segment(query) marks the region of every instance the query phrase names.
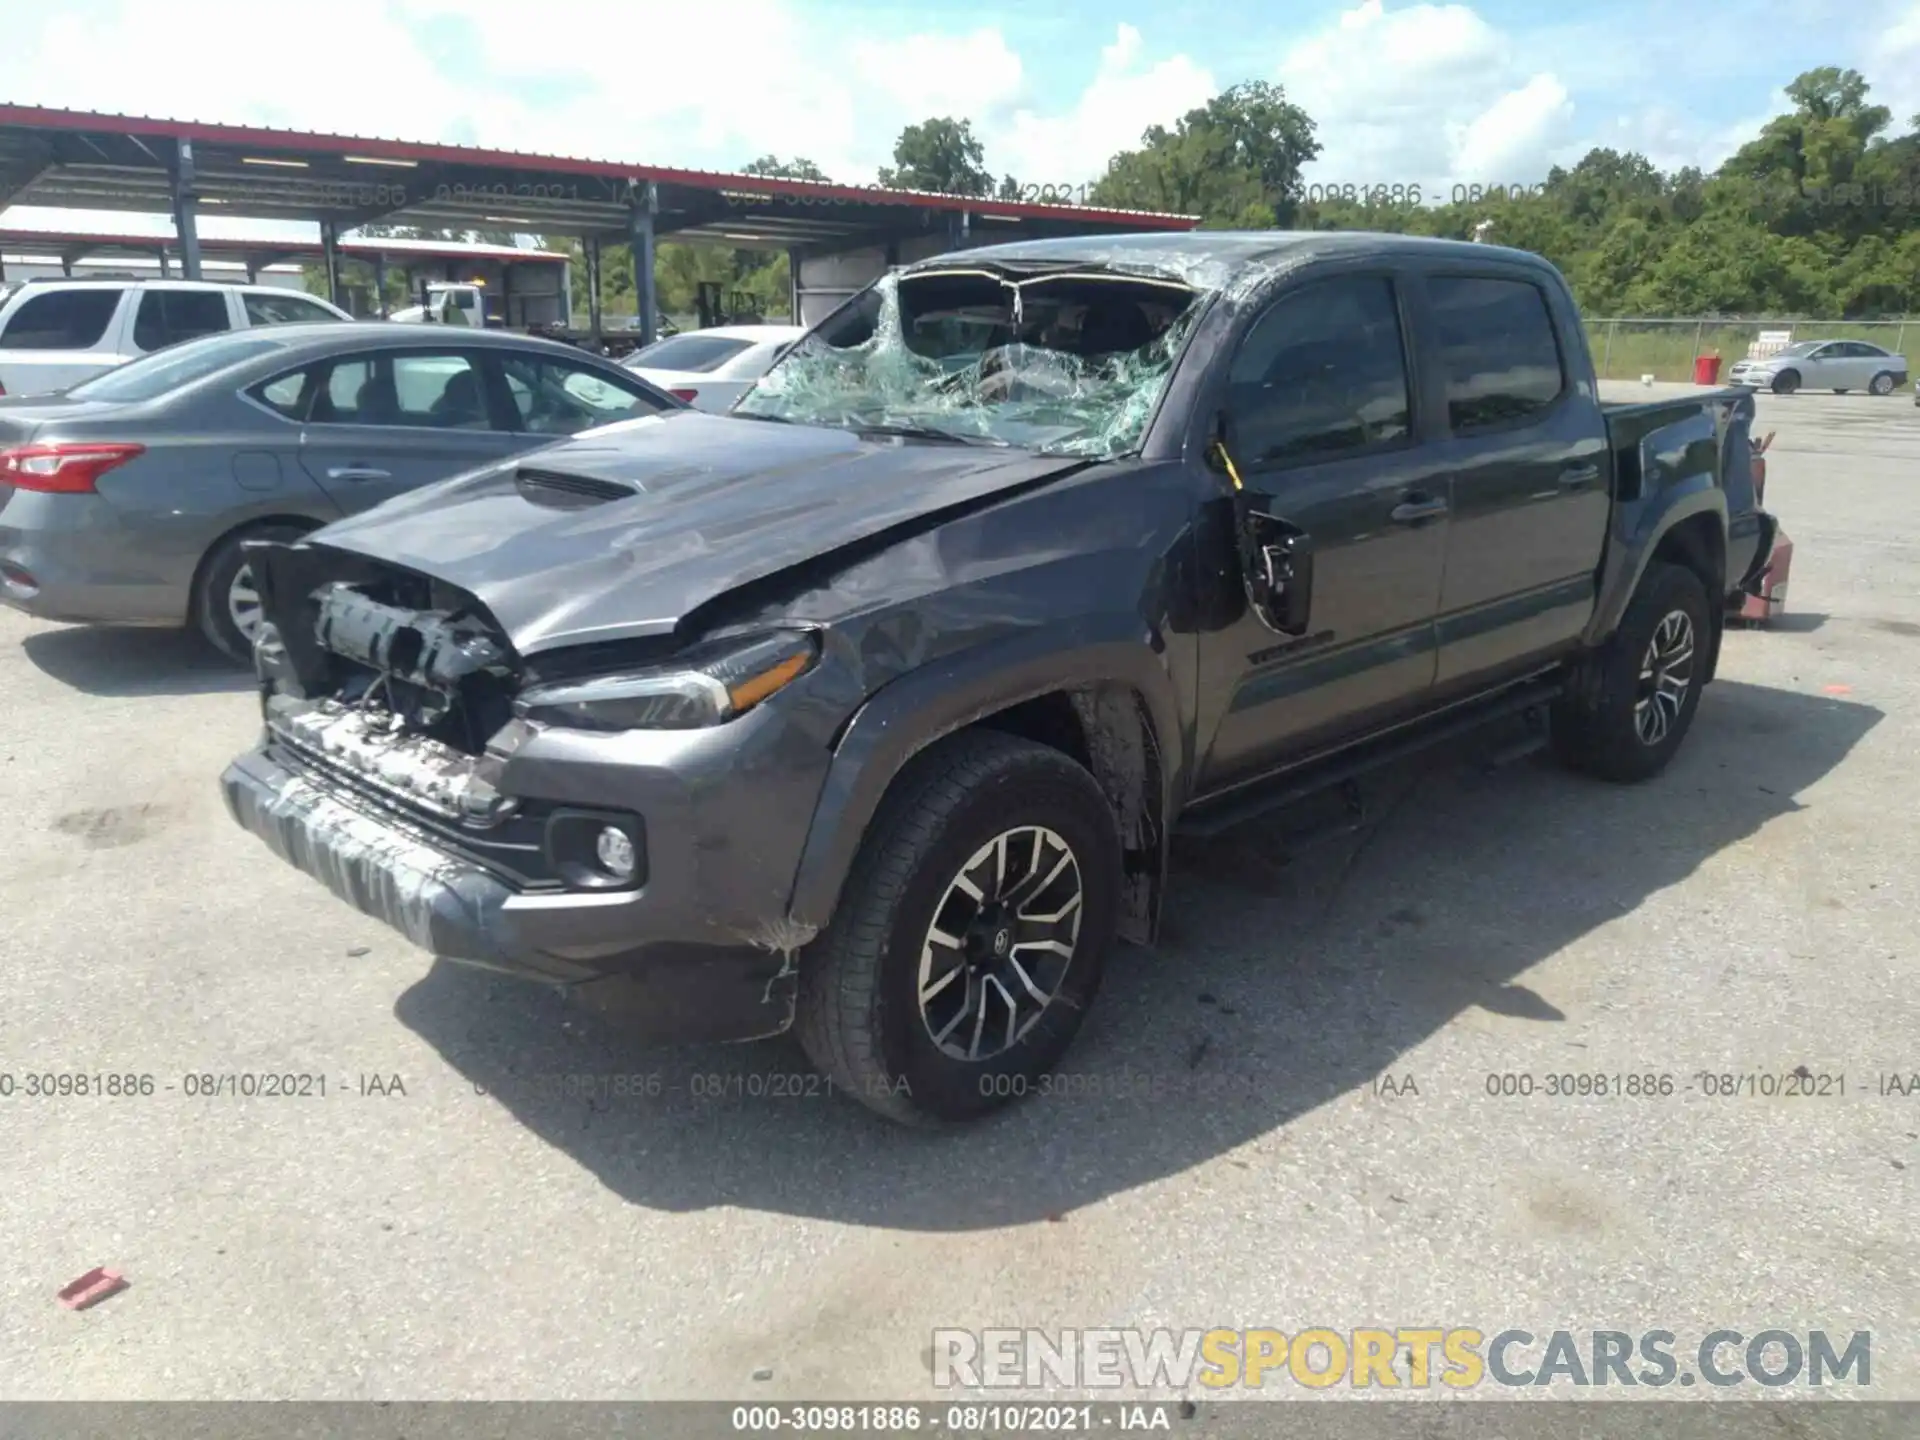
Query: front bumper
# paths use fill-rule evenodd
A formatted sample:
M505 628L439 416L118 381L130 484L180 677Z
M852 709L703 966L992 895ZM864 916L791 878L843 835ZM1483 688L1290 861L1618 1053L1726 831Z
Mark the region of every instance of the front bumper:
M222 775L222 793L232 817L289 863L326 885L336 896L441 958L569 987L641 1038L686 1041L743 1040L779 1033L791 1024L795 992L794 950L740 936L736 944L672 934L678 906L650 903L649 887L624 892L521 891L489 869L435 844L431 833L260 748L239 756Z

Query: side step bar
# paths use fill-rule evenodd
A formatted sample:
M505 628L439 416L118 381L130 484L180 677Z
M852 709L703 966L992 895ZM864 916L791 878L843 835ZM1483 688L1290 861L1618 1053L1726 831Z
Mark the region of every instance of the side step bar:
M1363 774L1508 717L1542 709L1558 697L1566 683L1558 673L1523 682L1345 747L1320 760L1311 761L1233 792L1209 804L1199 804L1178 820L1174 832L1182 837L1211 838L1255 818L1293 805L1331 787L1349 785ZM1495 763L1507 763L1544 745L1544 730L1526 740L1524 748L1495 757ZM1348 790L1350 810L1354 791Z

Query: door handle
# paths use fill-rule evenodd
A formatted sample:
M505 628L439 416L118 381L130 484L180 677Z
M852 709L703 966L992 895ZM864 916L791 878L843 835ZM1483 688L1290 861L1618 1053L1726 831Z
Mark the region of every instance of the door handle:
M1396 506L1390 513L1390 517L1395 523L1409 524L1436 517L1447 512L1449 503L1443 498L1413 499Z
M328 468L327 473L328 479L361 481L391 479L391 473L386 470L366 466L351 465Z
M1559 485L1565 489L1576 489L1597 481L1600 477L1601 471L1599 465L1588 464L1566 467L1559 475Z

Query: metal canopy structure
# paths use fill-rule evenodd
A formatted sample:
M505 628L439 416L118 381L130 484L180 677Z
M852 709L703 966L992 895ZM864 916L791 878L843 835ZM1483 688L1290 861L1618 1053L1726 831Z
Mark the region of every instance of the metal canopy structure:
M583 240L597 329L598 249L609 241L634 247L643 335L650 339L658 322L650 262L657 237L786 250L795 259L881 247L891 256L903 242L957 249L986 240L1195 228L1197 217L1052 203L1028 203L392 140L0 104L0 206L24 205L172 214L183 271L199 274L198 216L204 213L317 222L332 287L336 290L340 234L371 223L571 235Z

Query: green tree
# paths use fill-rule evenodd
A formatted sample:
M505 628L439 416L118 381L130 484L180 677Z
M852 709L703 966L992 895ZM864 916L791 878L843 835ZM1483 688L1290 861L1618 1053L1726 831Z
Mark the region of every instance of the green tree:
M1288 100L1280 87L1263 82L1246 82L1232 87L1181 117L1171 128L1155 125L1143 133L1140 148L1115 155L1088 195L1093 204L1198 214L1208 228L1264 228L1293 222L1302 190L1300 170L1321 153L1312 120Z
M830 178L811 160L797 156L792 161L784 161L772 154L767 154L741 167L739 174L816 181L826 181Z
M970 121L937 116L904 128L893 149L894 167L879 170L878 182L887 188L921 190L968 196L986 196L993 187L993 178L984 167L984 146L973 134Z

